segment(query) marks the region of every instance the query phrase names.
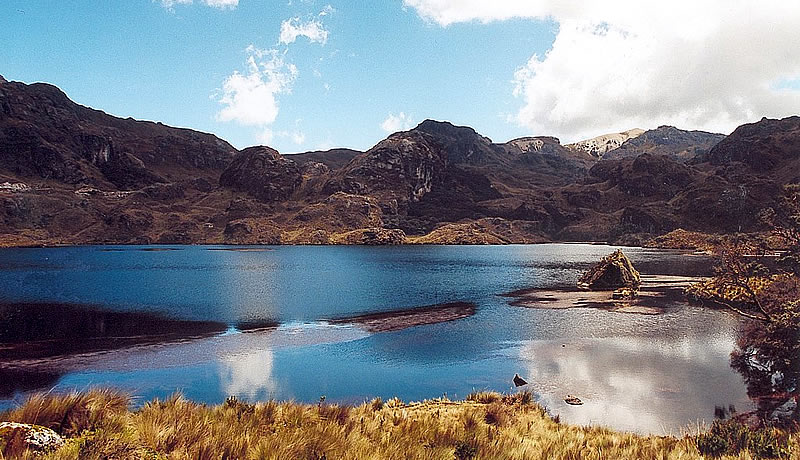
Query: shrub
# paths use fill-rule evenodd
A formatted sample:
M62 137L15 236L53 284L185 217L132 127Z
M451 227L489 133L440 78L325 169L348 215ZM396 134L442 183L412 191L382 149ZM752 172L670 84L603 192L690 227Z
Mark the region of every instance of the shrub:
M735 420L719 421L713 423L710 430L697 436L695 440L698 450L704 455L715 457L726 455L737 455L743 451L748 451L757 458L776 458L787 457L789 453L789 438L787 434L770 427L752 429L746 425Z
M477 449L472 443L464 441L457 441L454 452L454 458L457 460L470 460L474 459L477 454Z

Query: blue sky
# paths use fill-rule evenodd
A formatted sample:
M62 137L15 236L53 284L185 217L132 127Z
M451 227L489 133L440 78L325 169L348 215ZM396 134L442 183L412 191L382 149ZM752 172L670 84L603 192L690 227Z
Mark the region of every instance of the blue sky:
M559 3L553 0L396 0L378 1L250 0L2 0L0 10L0 73L9 80L50 82L60 87L75 101L119 116L153 120L215 133L240 148L265 142L285 153L338 146L367 149L395 129L408 128L428 117L470 126L499 142L525 135L556 135L567 141L635 127L650 128L667 123L687 128L728 132L739 124L766 116L788 116L800 106L800 47L787 45L799 43L800 8L789 2L737 2L734 8L722 0L710 0L700 8L696 2L677 0L664 12L642 9L637 1L609 1L602 10L592 9L598 2ZM670 22L670 14L681 16L682 27Z
M46 81L61 87L74 101L120 116L131 116L215 133L239 147L260 143L262 127L217 120L222 105L216 99L226 78L235 71L245 72L248 46L264 49L277 48L298 70L290 92L277 95L278 115L268 127L273 133L270 143L283 152L342 146L366 149L387 135L380 125L389 115L404 113L414 124L428 118L445 119L472 126L503 141L527 133L526 129L505 120L520 104L511 94L513 70L534 52L544 52L553 40L554 24L524 19L495 25L464 24L445 29L425 21L397 1L332 3L295 0L291 2L242 0L236 8L216 9L197 3L166 8L151 0L57 2L53 1L3 0L0 16L0 73L7 79L29 82ZM278 45L282 21L297 17L303 22L318 20L328 32L326 44L314 43L302 36L289 45ZM317 16L329 4L336 10L322 17Z

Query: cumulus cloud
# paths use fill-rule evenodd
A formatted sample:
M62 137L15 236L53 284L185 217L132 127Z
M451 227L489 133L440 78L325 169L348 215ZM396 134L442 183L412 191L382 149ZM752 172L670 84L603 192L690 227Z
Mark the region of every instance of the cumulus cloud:
M319 43L323 45L327 42L328 32L320 21L314 20L302 22L299 17L295 17L283 21L281 25L279 42L282 44L290 44L295 42L297 38L302 36L307 38L311 43Z
M647 128L667 123L682 127L730 133L739 124L756 120L763 116L778 117L795 114L800 106L800 88L782 83L800 78L800 42L800 3L775 0L745 0L734 2L724 0L656 2L643 7L638 0L584 1L537 0L499 0L489 3L479 0L404 0L405 5L415 9L421 17L444 27L459 22L487 22L518 18L529 18L557 22L558 30L554 43L546 54L533 56L519 67L513 77L514 93L524 104L511 119L537 133L555 134L569 141L637 126Z
M272 132L268 128L275 120L279 112L278 95L289 92L298 74L297 68L292 64L285 62L282 54L275 50L262 50L251 45L247 50L246 70L242 73L236 71L223 82L222 92L217 101L224 106L217 114L218 120L236 122L243 125L260 128L259 140L267 144L272 138Z
M412 117L401 112L396 115L391 112L384 121L380 125L381 129L388 133L391 133L408 130L412 128L414 124Z
M238 6L239 0L202 0L201 3L206 5L212 7L220 9L232 9ZM192 4L194 0L160 0L160 2L165 8L169 9L173 9L175 5L181 5Z

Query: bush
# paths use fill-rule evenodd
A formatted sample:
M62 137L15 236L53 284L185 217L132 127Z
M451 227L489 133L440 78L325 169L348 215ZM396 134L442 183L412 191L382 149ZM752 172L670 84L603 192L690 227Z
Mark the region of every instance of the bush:
M477 454L477 449L472 443L464 441L457 441L454 452L454 458L457 460L470 460L474 459Z
M715 457L726 455L737 455L744 450L757 458L780 458L789 456L789 438L787 434L770 427L752 429L746 425L734 420L714 421L709 432L698 435L695 440L698 450L704 455Z

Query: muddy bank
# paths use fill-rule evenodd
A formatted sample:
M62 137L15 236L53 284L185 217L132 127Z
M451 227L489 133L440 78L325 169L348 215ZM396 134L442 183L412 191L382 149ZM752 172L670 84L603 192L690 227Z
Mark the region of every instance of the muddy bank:
M372 333L396 331L416 326L440 323L466 318L475 314L476 308L475 303L465 302L453 302L423 307L370 314L332 320L331 324L352 324Z
M500 295L509 298L509 305L529 308L552 309L581 308L597 308L624 313L647 314L653 315L662 313L668 305L686 301L684 290L690 285L703 280L703 277L660 275L642 275L640 289L637 297L633 299L612 299L612 291L592 291L575 289L523 289Z

